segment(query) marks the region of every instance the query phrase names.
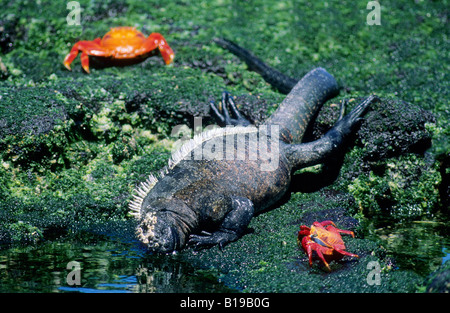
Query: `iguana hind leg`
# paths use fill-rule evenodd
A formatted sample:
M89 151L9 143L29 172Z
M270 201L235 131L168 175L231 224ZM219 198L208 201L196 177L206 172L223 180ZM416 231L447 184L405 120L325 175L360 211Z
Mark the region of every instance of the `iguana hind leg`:
M291 144L286 147L286 156L295 169L322 163L329 157L335 155L343 148L345 139L354 131L355 127L362 119L362 117L370 105L372 103L379 100L378 96L371 95L364 100L353 109L349 114L339 118L338 122L320 139L310 142L299 144ZM341 108L341 116L345 110Z

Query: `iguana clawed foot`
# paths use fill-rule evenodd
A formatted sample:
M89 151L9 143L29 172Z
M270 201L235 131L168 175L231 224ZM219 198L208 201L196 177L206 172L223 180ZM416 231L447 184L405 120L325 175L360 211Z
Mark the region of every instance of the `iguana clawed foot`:
M189 240L188 245L192 246L196 250L205 248L209 248L216 245L222 250L227 244L238 239L238 237L235 233L223 231L217 231L213 233L209 233L205 231L201 231L201 235L191 235Z
M353 109L349 114L344 116L345 108L347 101L345 100L341 103L340 116L338 121L333 128L334 129L343 133L351 131L359 122L363 120L362 116L364 115L365 111L369 108L370 104L379 101L379 97L375 95L371 95L366 98Z
M236 126L247 126L251 124L247 119L242 116L238 110L231 94L227 92L222 93L221 107L217 108L216 104L212 100L210 103L210 107L218 123L221 126L231 125ZM230 115L229 108L232 114Z

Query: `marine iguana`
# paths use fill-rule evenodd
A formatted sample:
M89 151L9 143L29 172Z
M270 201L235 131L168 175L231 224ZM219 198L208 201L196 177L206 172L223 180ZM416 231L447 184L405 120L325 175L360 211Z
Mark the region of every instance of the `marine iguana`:
M338 86L334 78L324 68L315 68L298 81L273 115L261 127L252 126L238 111L231 95L225 92L222 96L222 105L220 109L211 101L211 109L219 121L227 127L210 130L195 136L172 155L167 165L161 172L158 177L151 175L136 188L134 198L129 204L130 212L138 219L137 236L142 244L152 252L167 253L182 249L189 245L198 248L210 247L216 245L223 246L242 237L252 217L268 208L275 203L287 192L293 173L300 168L325 162L328 158L341 150L348 135L352 133L368 106L378 98L370 95L347 115L343 117L343 109L337 123L320 139L310 142L302 143L303 136L310 121L325 102L338 94ZM263 69L266 76L275 77L276 82L286 90L290 88L271 68L265 65Z

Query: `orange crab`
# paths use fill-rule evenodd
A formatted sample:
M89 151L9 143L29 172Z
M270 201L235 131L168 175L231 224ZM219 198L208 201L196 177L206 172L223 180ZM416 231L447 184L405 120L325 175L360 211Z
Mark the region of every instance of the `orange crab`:
M165 39L160 33L151 33L147 38L139 31L134 27L114 27L101 38L97 38L91 41L80 41L75 44L68 55L64 58L64 64L67 69L71 70L70 65L81 50L81 64L84 70L89 74L89 55L97 57L107 57L116 60L134 59L140 57L144 57L154 50L158 49L167 65L173 61L175 55Z
M331 270L324 256L325 255L328 261L341 259L345 255L358 258L360 256L345 251L346 248L342 239L340 233L348 234L354 237L354 233L351 231L338 229L334 223L328 220L328 221L319 222L315 221L310 228L302 224L298 233L298 243L300 246L300 241L304 250L307 254L309 258L309 263L312 267L312 252L315 251L320 259L323 261L328 270Z

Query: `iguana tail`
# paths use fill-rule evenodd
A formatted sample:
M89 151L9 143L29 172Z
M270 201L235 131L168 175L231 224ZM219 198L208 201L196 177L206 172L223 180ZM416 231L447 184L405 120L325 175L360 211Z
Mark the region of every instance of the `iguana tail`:
M223 38L214 38L213 41L217 44L223 48L228 50L237 56L244 61L245 61L250 70L255 71L261 75L264 79L266 81L274 87L280 92L284 94L288 94L298 81L298 80L290 77L272 68L255 56L249 51L241 47L233 42Z
M324 103L328 100L338 95L339 91L338 85L333 76L324 69L319 67L312 70L308 73L298 82L272 115L265 123L275 125L279 125L281 132L281 139L289 143L301 143L309 124L314 118Z
M318 68L314 69L305 75L300 81L289 77L282 73L272 68L255 56L249 51L226 39L220 38L215 38L214 41L220 46L228 50L247 63L249 68L257 72L269 83L280 91L281 93L288 94L277 110L266 122L266 124L274 124L280 126L281 134L283 140L290 143L300 143L305 133L308 126L323 104L328 100L334 97L340 92L336 81L332 75L322 68Z

